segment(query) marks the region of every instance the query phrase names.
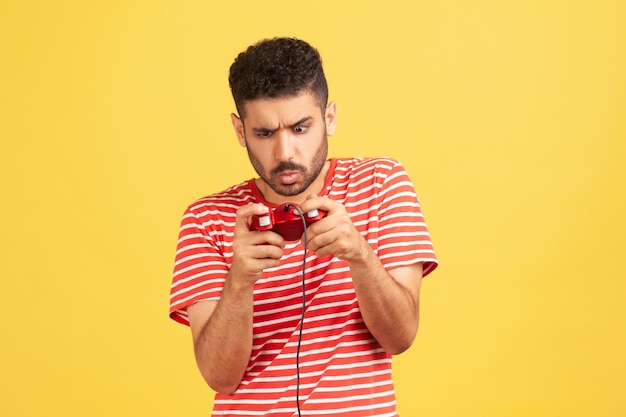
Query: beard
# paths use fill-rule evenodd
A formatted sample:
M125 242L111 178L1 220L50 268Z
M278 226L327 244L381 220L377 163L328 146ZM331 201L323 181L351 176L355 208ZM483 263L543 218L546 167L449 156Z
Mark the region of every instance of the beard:
M250 149L246 147L251 164L261 179L277 194L288 197L296 196L306 191L311 184L317 179L325 164L328 152L328 142L326 133L324 133L322 142L316 151L311 162L311 166L308 167L291 162L282 162L277 166L268 172L263 166L261 162ZM279 177L281 173L287 171L296 171L300 173L303 179L292 184L285 184L281 182Z

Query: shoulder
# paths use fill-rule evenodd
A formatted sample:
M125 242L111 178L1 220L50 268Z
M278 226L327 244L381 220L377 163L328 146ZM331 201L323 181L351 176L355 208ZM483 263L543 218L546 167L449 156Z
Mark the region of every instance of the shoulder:
M385 157L361 157L357 158L340 158L336 160L335 172L335 176L344 176L348 177L372 175L377 176L385 176L389 175L393 172L404 171L401 163L393 158Z
M199 198L188 205L186 212L200 215L209 211L215 213L221 213L225 214L232 213L234 214L238 208L254 200L254 196L249 183L251 181L246 181L228 188L224 190Z

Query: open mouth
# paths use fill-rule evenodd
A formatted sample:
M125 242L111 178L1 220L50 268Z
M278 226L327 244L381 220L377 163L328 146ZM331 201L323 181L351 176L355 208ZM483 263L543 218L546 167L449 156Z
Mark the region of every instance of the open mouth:
M298 171L283 171L278 174L278 177L281 183L285 185L289 185L295 183L297 180L299 173Z

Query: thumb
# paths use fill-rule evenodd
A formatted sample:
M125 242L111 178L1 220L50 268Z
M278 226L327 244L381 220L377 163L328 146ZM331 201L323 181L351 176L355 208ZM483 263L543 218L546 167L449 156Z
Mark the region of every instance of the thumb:
M250 203L246 205L241 207L237 210L236 217L236 228L244 228L249 230L252 220L253 216L266 214L270 211L268 207L260 203Z

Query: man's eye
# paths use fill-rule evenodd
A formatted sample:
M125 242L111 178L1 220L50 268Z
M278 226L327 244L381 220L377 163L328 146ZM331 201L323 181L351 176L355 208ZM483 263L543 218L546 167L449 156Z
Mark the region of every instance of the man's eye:
M295 126L293 129L295 133L304 133L307 129L307 127L303 126Z
M272 134L272 132L270 131L262 131L257 133L257 136L261 138L269 138Z

